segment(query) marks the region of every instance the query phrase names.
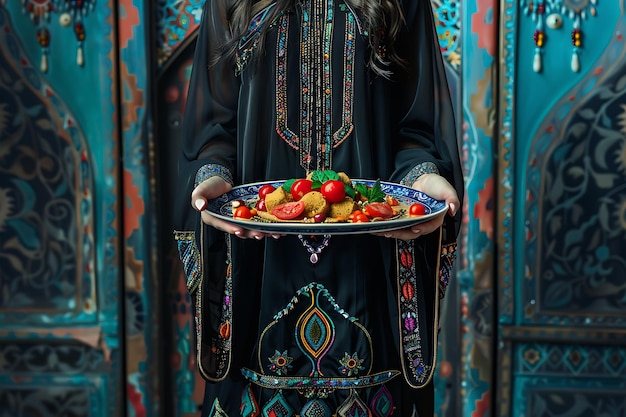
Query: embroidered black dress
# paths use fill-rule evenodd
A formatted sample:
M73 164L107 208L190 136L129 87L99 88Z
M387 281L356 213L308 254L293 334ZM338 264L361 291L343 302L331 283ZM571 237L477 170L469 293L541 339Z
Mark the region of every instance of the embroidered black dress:
M315 265L309 261L310 254L295 235L261 241L239 239L201 225L199 215L188 208L192 185L211 175L232 176L234 184L303 177L308 169L333 169L357 178L381 179L410 185L420 173L437 171L463 193L452 109L428 0L403 0L406 23L396 47L407 68L394 67L390 81L374 74L368 65L369 45L360 14L340 0L300 0L293 9L268 22L272 4L254 18L237 54L237 62L220 62L209 70L209 54L224 43L228 27L220 1L207 0L200 29L185 116L180 172L179 225L176 235L188 278L188 288L195 297L200 372L208 380L203 416L391 416L433 415L432 379L435 361L439 305L452 262L459 219L447 218L442 230L409 243L370 235L332 236ZM259 61L251 60L262 25L271 25ZM308 241L317 246L323 240L319 237Z

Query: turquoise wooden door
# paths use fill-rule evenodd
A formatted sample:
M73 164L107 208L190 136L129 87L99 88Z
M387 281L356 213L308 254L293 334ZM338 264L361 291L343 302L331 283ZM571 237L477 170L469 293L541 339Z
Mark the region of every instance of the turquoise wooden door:
M565 0L501 2L502 60L500 107L498 279L499 358L497 415L534 416L626 416L626 348L626 84L625 1Z
M153 276L155 255L153 192L150 187L154 173L148 142L150 118L148 83L149 51L143 2L27 0L0 3L0 415L15 417L38 416L137 416L156 415L161 400L155 393L160 380L155 377L162 366L154 359L161 346L156 342L159 330L157 311L157 279Z
M61 14L43 15L46 2L32 2L33 9L22 13L21 4L0 5L0 52L2 63L0 82L0 172L0 415L20 416L81 416L122 415L124 406L121 393L123 356L121 311L120 248L119 234L121 227L119 165L119 137L114 115L118 109L111 93L117 86L110 72L113 66L113 46L104 33L111 30L111 22L103 17L110 13L111 5L101 1L83 18L83 24L91 33L78 48L71 24L65 33L55 29ZM37 41L56 33L46 48ZM77 14L68 14L69 19L77 19Z

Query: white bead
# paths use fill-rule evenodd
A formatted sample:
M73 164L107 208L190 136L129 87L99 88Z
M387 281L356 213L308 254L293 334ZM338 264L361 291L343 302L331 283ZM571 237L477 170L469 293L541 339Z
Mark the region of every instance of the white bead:
M62 13L59 18L59 22L61 26L66 27L70 25L72 21L72 19L71 14L66 12L67 13Z
M561 15L557 13L554 13L547 16L546 21L547 26L551 29L558 29L562 27L563 21Z
M534 56L533 63L533 68L534 72L539 73L542 71L542 65L541 54L538 52L536 52Z
M79 46L77 50L77 65L82 67L84 64L84 59L83 48Z
M572 71L575 72L579 72L580 70L580 62L578 54L575 51L572 55L571 66Z
M40 68L43 73L47 73L48 69L48 63L47 54L43 53L45 54L42 55Z

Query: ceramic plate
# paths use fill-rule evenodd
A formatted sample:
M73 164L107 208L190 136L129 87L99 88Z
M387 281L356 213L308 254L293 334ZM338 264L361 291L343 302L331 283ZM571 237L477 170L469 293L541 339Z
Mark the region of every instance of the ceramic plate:
M374 232L382 232L409 227L426 221L441 214L447 210L447 206L444 201L437 200L419 191L398 184L380 181L381 188L384 193L397 199L399 203L408 206L414 203L420 203L426 207L426 214L419 216L410 216L405 213L388 220L359 223L338 223L272 222L256 217L249 220L234 219L232 213L232 200L243 200L252 208L258 198L258 190L264 185L269 184L276 188L283 185L284 181L271 181L248 184L234 187L230 192L210 201L207 210L214 216L220 219L249 229L267 233L286 234L332 234L336 235L345 234L356 234ZM369 180L353 179L353 183L361 183L371 186L376 182Z

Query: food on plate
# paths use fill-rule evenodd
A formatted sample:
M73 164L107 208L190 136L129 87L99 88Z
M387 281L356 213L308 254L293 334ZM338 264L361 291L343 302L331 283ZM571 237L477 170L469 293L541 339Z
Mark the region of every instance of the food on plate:
M340 222L355 223L390 220L401 217L407 214L416 215L425 214L425 208L421 203L419 209L415 203L410 208L405 204L400 204L396 198L384 193L379 180L372 183L354 182L343 172L337 172L330 170L317 170L308 174L306 178L295 178L271 185L263 184L256 193L258 198L232 205L233 218L275 222L323 223L336 223ZM251 213L246 212L247 207Z
M328 216L332 218L348 218L349 215L355 211L358 207L357 203L350 197L345 197L342 201L335 203L331 204Z
M299 201L303 202L305 206L304 211L304 215L308 218L312 218L316 215L321 214L325 214L328 212L330 204L320 191L311 191L301 197Z
M273 208L281 204L288 202L292 200L291 196L287 192L283 187L278 187L273 191L269 192L265 197L265 207L266 211L271 212Z

